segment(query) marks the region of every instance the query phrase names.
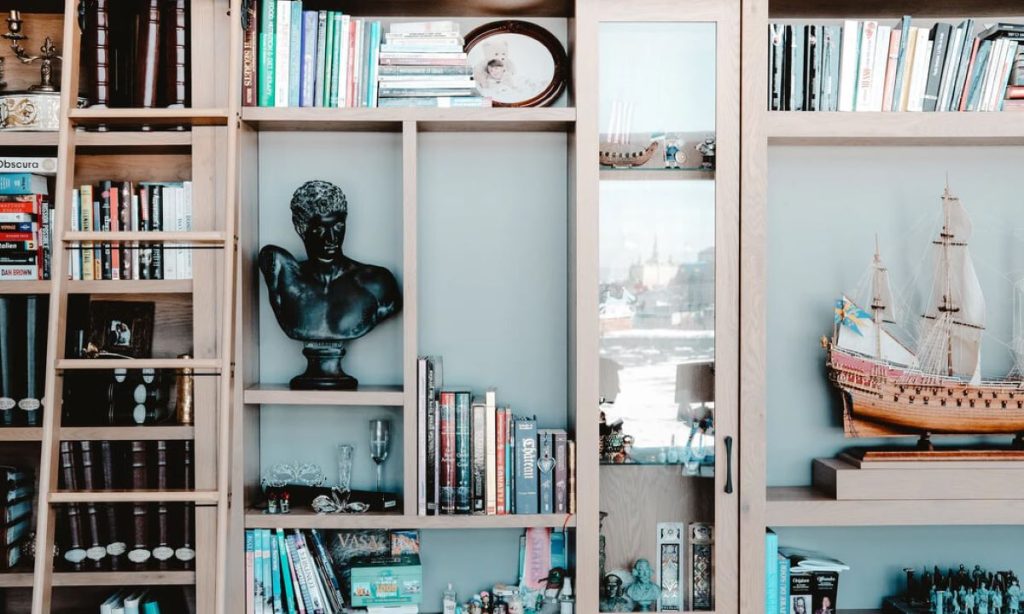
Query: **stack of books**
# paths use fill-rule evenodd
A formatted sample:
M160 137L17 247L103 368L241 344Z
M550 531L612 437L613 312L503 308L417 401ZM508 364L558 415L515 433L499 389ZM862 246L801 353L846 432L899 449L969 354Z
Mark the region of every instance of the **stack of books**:
M442 387L440 360L435 357L421 357L418 361L418 515L457 514L570 514L575 512L575 444L563 429L539 429L535 417L515 416L509 407L498 407L496 392L493 388L477 399L467 389L446 389Z
M0 570L7 570L15 566L20 561L22 544L31 534L35 493L33 476L30 471L10 466L1 466L0 476L3 480L2 494L3 502L1 518L4 528L0 541L3 551L3 555L0 561Z
M463 46L458 24L452 21L392 23L379 52L379 107L490 107L492 101L479 95Z
M798 25L770 24L769 53L770 77L769 110L781 111L981 111L1024 110L1024 44L1024 24L1000 23L980 27L977 35L975 21L969 18L956 26L941 22L928 27L913 26L908 15L891 27L875 21L845 21L843 25Z
M0 157L0 280L41 280L50 279L52 232L54 209L49 193L49 177L55 174L56 162L55 158L20 158Z
M104 181L97 185L83 185L72 192L71 231L125 232L130 231L158 232L167 231L183 232L192 230L192 181L170 183L145 182L141 183ZM68 278L76 280L133 280L192 279L192 248L157 243L141 245L137 242L86 242L72 242Z
M43 397L45 369L47 311L48 297L35 295L16 296L10 295L0 295L0 376L0 426L39 426L41 422L41 402Z
M295 530L286 535L282 529L247 529L245 534L247 598L249 604L246 611L258 614L297 610L296 605L308 612L342 612L345 602L335 564L320 531L314 529L307 532Z
M770 614L801 614L815 612L837 612L838 585L840 572L851 569L847 565L836 559L820 553L799 549L779 546L777 535L769 528L766 533L766 574L765 613Z
M302 0L262 0L250 4L249 27L243 37L243 106L271 107L376 107L376 73L381 36L381 22L356 19L339 11L303 10Z
M71 503L58 507L56 541L67 569L71 571L103 571L192 569L195 556L194 503L91 503ZM194 487L192 476L193 456L192 441L105 441L60 441L60 488L70 491L104 491L190 489Z

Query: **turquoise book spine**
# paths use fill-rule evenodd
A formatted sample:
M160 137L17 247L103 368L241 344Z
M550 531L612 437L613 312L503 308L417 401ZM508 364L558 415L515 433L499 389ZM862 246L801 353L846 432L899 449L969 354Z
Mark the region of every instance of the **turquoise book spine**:
M280 556L276 539L271 534L269 538L270 544L271 573L272 575L271 586L273 609L274 614L283 614L283 609L282 596Z
M778 593L779 599L776 611L780 614L789 614L790 588L790 571L791 567L789 559L782 554L777 554L777 571Z
M291 9L290 34L288 106L293 107L300 107L301 85L301 80L303 61L302 39L303 19L302 0L293 0L290 5Z
M778 607L779 599L779 589L778 574L779 570L778 559L778 537L776 533L770 529L766 529L765 539L765 612L769 613Z
M456 490L455 513L460 514L469 514L471 510L470 492L471 488L471 394L467 391L456 391L455 396L455 437L456 459Z
M273 566L271 556L271 538L269 529L261 529L260 540L262 550L263 564L263 608L264 614L270 614L274 613L273 602Z
M342 30L342 14L339 12L334 14L334 43L331 49L332 59L332 69L329 81L330 87L330 106L334 107L345 106L340 102L339 93L339 82L341 70L340 62L341 60L341 47L344 38Z
M314 77L315 83L312 106L323 107L323 96L325 89L324 79L326 58L327 16L327 11L322 10L317 13L317 31L316 54L314 73Z
M324 71L323 75L324 87L322 98L324 107L333 107L332 100L332 77L334 70L334 61L335 59L334 50L337 44L337 36L335 16L336 12L328 11L326 23L327 28Z
M289 567L289 562L288 555L284 540L284 534L282 529L278 528L276 531L276 545L281 571L280 576L282 580L283 588L283 607L286 608L289 614L296 614L297 611Z
M274 25L276 21L276 0L263 0L260 10L259 53L260 59L258 73L259 106L273 107L275 103L275 72L274 68L276 55L275 48L276 41Z
M254 606L253 611L257 614L264 614L264 584L263 563L262 540L261 530L253 529L254 576L253 599Z

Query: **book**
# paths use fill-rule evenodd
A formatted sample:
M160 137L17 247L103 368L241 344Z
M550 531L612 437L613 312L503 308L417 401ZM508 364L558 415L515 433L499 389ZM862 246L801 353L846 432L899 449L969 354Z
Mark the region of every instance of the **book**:
M276 81L277 34L275 30L277 22L277 0L264 0L260 3L259 54L259 69L258 74L259 96L259 106L276 107Z
M506 489L507 479L507 435L508 431L507 424L507 415L504 409L496 409L496 486L495 490L496 496L496 514L503 515L508 514Z
M440 485L439 472L439 462L440 456L438 450L440 440L439 433L439 414L437 390L440 380L440 362L435 359L427 359L426 395L426 409L427 413L425 438L426 444L426 487L427 493L426 510L428 514L435 515L439 512L439 489Z
M260 540L262 551L263 575L263 592L262 596L263 610L265 614L277 614L274 609L274 595L273 588L275 580L274 571L274 563L271 543L272 541L271 531L268 529L260 529Z
M325 66L327 47L327 11L321 9L317 14L316 58L314 70L315 72L314 83L313 100L312 106L320 107L324 105L324 92L325 86L323 68Z
M894 32L900 32L899 44L894 75L893 90L889 107L884 110L892 111L902 111L903 94L905 90L904 85L909 63L908 54L914 34L912 28L910 15L905 15L894 29Z
M271 535L269 540L270 550L271 576L271 593L273 609L273 614L283 614L282 592L280 558L280 554L278 550L278 543L274 535Z
M967 84L970 65L978 46L979 41L974 35L975 24L973 19L968 19L964 26L964 38L956 73L953 79L953 88L947 110L954 111L962 110L963 93Z
M910 88L908 94L907 111L924 111L924 99L929 73L929 63L931 58L932 42L929 38L929 30L921 27L917 33L917 40L915 44L914 63L912 70Z
M300 106L302 84L301 80L304 57L303 42L302 38L304 23L301 0L291 0L290 5L289 27L290 31L288 40L289 48L288 59L289 63L288 72L289 76L288 85L288 106L295 107Z
M487 470L486 423L486 403L482 400L476 400L471 407L471 467L470 512L476 514L486 514L486 474Z
M1024 24L1019 24L1000 22L991 25L979 34L978 38L982 40L996 40L1001 38L1024 39Z
M765 604L764 611L766 614L777 611L779 603L779 586L778 573L779 569L778 560L778 537L776 533L770 529L766 529L765 542Z
M248 107L257 106L259 102L257 71L257 58L260 51L260 46L258 38L259 10L259 2L251 2L244 7L246 14L242 22L246 25L243 36L242 63L242 105Z
M542 514L550 514L554 512L554 479L555 459L553 435L552 431L547 429L538 430L538 455L536 463L536 468L538 476L538 494L539 498L538 511Z
M0 156L0 173L25 173L43 176L55 176L57 172L57 159L53 157L33 157L11 156Z
M471 512L471 487L472 483L471 434L472 423L471 402L471 393L464 390L455 391L455 459L456 469L455 512L459 514L467 514Z
M291 15L291 0L277 0L274 29L275 39L274 73L274 107L287 107L289 102L290 62Z
M289 534L285 536L286 547L289 558L290 572L294 577L294 583L299 591L296 597L297 607L300 612L313 612L312 600L309 587L306 583L304 574L300 564L295 534Z
M938 97L947 49L950 43L950 37L952 30L952 25L941 22L933 25L930 33L931 51L927 81L926 81L923 105L923 111L935 111L937 107Z
M445 108L467 107L484 108L493 106L491 99L478 96L452 96L409 96L397 98L389 98L383 97L378 100L378 106L383 108L388 107L422 107Z
M959 68L959 63L963 47L964 47L966 30L968 23L966 20L958 25L952 32L950 43L946 52L936 107L936 111L949 111L955 87L954 80Z
M439 438L440 488L439 511L443 514L454 514L456 510L456 426L455 393L450 391L441 391L440 395L439 410Z
M883 99L880 110L885 111L891 111L895 91L896 79L896 72L898 66L902 32L899 28L893 28L890 33L887 60L884 73Z
M318 558L321 562L329 585L329 590L333 592L338 609L344 608L344 597L342 593L340 580L335 572L333 561L326 547L326 543L318 529L312 529L310 532Z
M427 434L427 406L428 402L427 381L428 359L420 356L417 360L417 485L417 514L423 516L427 515Z
M537 426L535 418L518 417L514 420L515 448L515 468L514 472L515 514L538 514L539 496L539 478L537 469L538 453Z
M860 39L860 25L858 21L845 20L842 31L838 111L855 111L855 106L858 76L858 63Z
M44 195L48 194L48 185L47 178L43 175L33 173L23 172L13 173L5 172L0 174L0 195Z
M872 110L873 91L876 86L875 77L876 62L875 57L878 50L878 23L874 21L865 21L861 29L859 47L858 72L856 87L855 111L861 112Z
M805 73L804 65L805 51L805 33L803 27L795 26L787 30L788 34L787 38L788 42L789 94L788 111L805 111L804 79Z
M569 473L568 458L567 435L565 431L560 429L552 431L555 457L554 482L554 513L563 514L569 513L568 500L568 479Z
M316 66L319 40L318 29L319 13L315 11L303 11L302 15L301 48L301 80L299 106L306 107L313 107L316 82Z
M838 110L839 85L841 62L841 26L825 25L821 40L821 58L822 68L819 110L833 112Z
M485 512L489 515L494 515L498 513L497 464L497 420L496 389L488 389L485 394L484 410L485 416L485 461L486 465L485 486Z
M789 559L782 554L777 553L777 543L776 546L776 557L778 589L778 602L776 611L780 614L789 614L790 594L790 568Z
M254 592L255 588L255 577L254 573L255 567L255 529L245 529L245 579L246 585L245 600L246 614L255 614Z
M285 546L283 529L276 528L274 538L274 548L280 572L280 582L281 586L280 595L282 610L286 610L290 614L295 614L297 611L295 601L295 596L288 566L289 562L287 550ZM278 575L275 575L275 581L278 581Z

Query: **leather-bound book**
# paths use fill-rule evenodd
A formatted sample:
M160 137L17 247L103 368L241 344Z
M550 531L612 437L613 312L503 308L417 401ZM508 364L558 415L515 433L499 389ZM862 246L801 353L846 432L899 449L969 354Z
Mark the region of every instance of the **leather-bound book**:
M157 560L159 569L168 569L170 560L174 557L174 549L170 547L168 503L160 501L157 505L157 545L153 550L153 557ZM166 490L168 486L167 474L168 456L168 446L166 441L156 441L156 448L157 486L158 490Z
M189 106L189 22L186 0L165 0L162 6L163 10L161 21L161 48L162 56L160 72L162 76L161 98L163 106L177 108Z
M86 3L87 19L82 44L84 62L82 68L86 74L88 89L87 93L89 105L93 107L108 107L111 101L111 50L110 15L108 6L109 0L94 0L90 3Z
M24 417L24 423L30 426L39 426L40 422L42 390L42 376L41 367L43 363L40 354L46 350L40 350L39 319L39 297L35 295L27 295L25 303L26 310L25 315L25 394L18 402L18 407Z
M61 441L59 447L62 488L69 491L78 490L78 483L75 469L74 454L71 442L65 441Z
M86 540L88 544L87 554L88 560L92 562L93 569L101 569L107 554L106 547L102 544L98 504L90 502L84 505L86 533ZM94 459L95 455L92 442L82 441L78 443L80 456L81 474L81 485L86 490L97 490L97 483L94 477L95 466Z
M83 563L87 557L87 553L85 549L82 545L82 531L79 505L72 503L63 506L66 524L66 543L63 549L63 555L66 562L70 565L72 569L77 571L82 569Z
M127 546L122 537L123 532L119 519L121 508L113 504L105 504L103 508L107 532L107 544L106 549L109 556L109 562L111 570L120 570L123 566L123 557L127 550ZM110 490L115 488L114 453L112 442L108 441L100 441L101 473L101 489Z
M148 546L149 527L148 504L138 502L133 505L133 544L132 548L128 553L128 557L137 569L145 569L147 562L152 554ZM142 490L146 488L148 471L146 453L146 443L142 441L131 441L132 490Z
M158 85L160 66L160 23L161 13L159 0L141 0L135 51L134 103L136 107L147 108L157 107Z
M181 546L175 550L175 557L183 569L191 569L194 564L195 553L193 524L194 518L194 503L185 503L181 505L182 519ZM192 464L192 442L185 440L184 444L182 468L183 482L183 488L188 489L193 488Z
M12 299L7 296L0 296L0 426L11 426L14 421L14 412L17 402L14 397L13 380L14 371L12 365L9 339L10 329L9 305Z

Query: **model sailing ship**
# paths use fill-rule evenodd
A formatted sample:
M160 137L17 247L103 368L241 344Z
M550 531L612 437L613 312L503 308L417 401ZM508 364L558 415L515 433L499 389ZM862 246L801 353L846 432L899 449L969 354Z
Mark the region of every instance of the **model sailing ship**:
M980 373L981 338L985 328L985 302L968 247L972 225L960 200L951 194L947 186L942 198L944 221L940 234L935 240L935 275L916 350L900 337L896 324L896 310L887 272L876 249L873 263L871 301L867 312L844 295L836 304L833 336L821 340L826 350L829 379L840 389L844 408L844 426L847 437L921 435L923 445L930 434L1015 434L1014 447L1024 446L1024 382L1017 368L1005 379L983 380Z

